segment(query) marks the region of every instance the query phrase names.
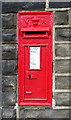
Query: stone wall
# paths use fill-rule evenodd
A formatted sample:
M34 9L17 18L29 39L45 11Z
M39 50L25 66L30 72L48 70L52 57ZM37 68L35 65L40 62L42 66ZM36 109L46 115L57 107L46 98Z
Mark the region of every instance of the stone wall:
M53 103L52 107L50 107L44 106L46 107L41 106L40 108L40 106L34 107L36 106L19 107L17 103L17 41L17 29L16 31L17 25L17 12L21 10L26 10L31 11L29 10L40 11L44 11L45 9L45 3L28 3L24 2L26 3L3 3L2 8L2 60L2 82L3 88L2 86L3 98L2 100L3 104L3 109L2 114L3 118L45 118L69 118L69 105L71 101L70 100L69 93L70 93L69 89L71 89L70 81L69 81L71 78L71 66L70 68L71 63L70 59L71 59L71 36L71 26L69 26L69 21L71 14L71 10L67 8L61 9L46 9L46 11L48 11L52 10L54 14L54 19L53 38L53 87Z

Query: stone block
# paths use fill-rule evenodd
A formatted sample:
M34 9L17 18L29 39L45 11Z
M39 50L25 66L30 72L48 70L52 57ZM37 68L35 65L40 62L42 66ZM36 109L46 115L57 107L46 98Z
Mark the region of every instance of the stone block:
M58 57L67 57L71 56L71 44L56 44L55 47L55 55Z
M2 108L0 108L0 119L2 119ZM0 107L1 107L1 106L0 105Z
M2 32L2 43L16 43L17 42L16 38L17 40L16 35L16 29L3 29Z
M69 25L71 28L71 8L69 11Z
M55 14L55 24L58 25L64 25L68 24L68 11L56 11Z
M49 5L50 8L57 8L58 9L58 8L68 8L68 7L71 7L71 5L69 1L63 1L63 0L62 1L61 0L59 1L57 0L57 1L50 0ZM63 2L62 2L63 1Z
M8 118L6 119L10 118L16 118L16 109L15 111L14 107L4 107L3 110L3 118ZM14 120L16 119L12 119Z
M2 74L5 75L10 75L17 74L17 60L3 60L2 63Z
M70 94L65 92L63 93L55 93L55 96L54 94L55 97L54 96L55 101L56 105L59 106L69 106L71 103Z
M55 72L58 73L71 73L71 66L70 68L71 64L71 60L68 60L64 59L62 60L56 60L55 63Z
M20 118L28 118L26 119L31 118L37 118L42 120L44 118L69 118L69 110L59 110L55 109L57 110L53 109L27 109L21 108L20 111Z
M5 29L12 29L16 28L17 19L15 18L17 18L16 14L11 13L9 14L2 14L2 28Z
M16 96L16 92L3 92L2 99L3 106L14 106L16 102L16 98L17 100Z
M71 28L56 28L55 33L55 40L58 41L71 41Z
M10 92L18 90L17 89L17 76L13 75L14 76L3 76L2 79L3 84L2 85L2 91L5 92L5 91L9 92L12 91Z
M2 45L2 59L5 60L13 60L17 59L17 45L11 44L6 44Z
M58 89L71 89L71 83L70 85L71 81L70 83L71 77L71 76L56 76L55 79L55 88Z
M25 2L3 2L2 5L2 13L18 13L16 12L25 10L26 12L26 10L29 11L44 11L45 9L45 2L27 2L23 1Z

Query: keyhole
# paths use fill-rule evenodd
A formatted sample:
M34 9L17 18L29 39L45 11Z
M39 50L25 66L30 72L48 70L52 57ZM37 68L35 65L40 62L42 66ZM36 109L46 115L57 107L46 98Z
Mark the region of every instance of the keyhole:
M31 77L31 75L28 75L29 80Z

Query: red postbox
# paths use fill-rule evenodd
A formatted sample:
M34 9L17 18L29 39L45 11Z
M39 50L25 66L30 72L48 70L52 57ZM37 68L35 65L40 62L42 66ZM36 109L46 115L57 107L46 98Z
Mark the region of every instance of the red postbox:
M18 12L18 28L17 26L18 34L18 103L20 106L25 105L34 105L51 106L52 104L52 35L53 17L53 13L51 12Z

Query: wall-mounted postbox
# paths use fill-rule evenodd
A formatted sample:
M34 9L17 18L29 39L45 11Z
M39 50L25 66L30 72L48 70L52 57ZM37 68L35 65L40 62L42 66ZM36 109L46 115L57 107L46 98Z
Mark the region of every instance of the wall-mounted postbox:
M51 12L18 12L18 48L18 104L21 105L34 105L51 106L52 104L52 35L53 17L53 13Z

